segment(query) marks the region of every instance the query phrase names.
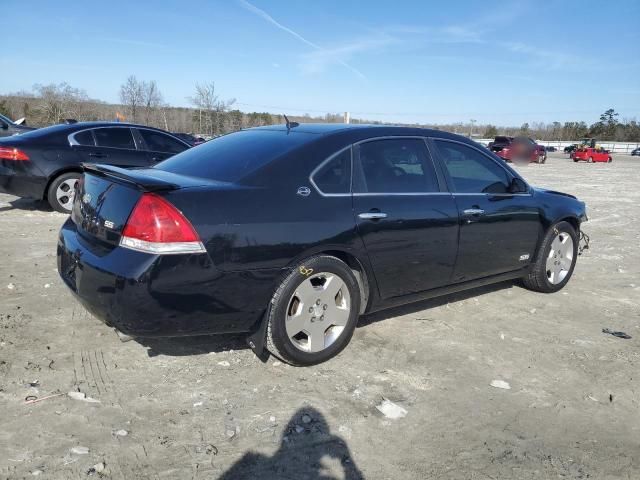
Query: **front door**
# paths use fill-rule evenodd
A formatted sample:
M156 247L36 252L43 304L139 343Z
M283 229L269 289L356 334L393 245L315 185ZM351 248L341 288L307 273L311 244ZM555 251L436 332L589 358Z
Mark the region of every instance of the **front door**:
M375 274L381 297L387 299L434 288L448 284L452 275L457 251L458 227L458 214L454 198L440 184L424 139L412 137L376 139L357 145L355 149L353 196L354 213L358 231L363 240Z
M166 159L189 148L189 145L170 135L154 130L140 128L134 130L137 139L140 139L144 149L147 153L147 157L151 165L153 165Z
M474 147L453 141L443 140L434 140L437 152L446 173L458 207L460 219L460 235L458 256L453 280L457 282L470 280L520 269L526 266L533 258L542 227L538 208L524 183L518 179L514 182L514 176L496 160ZM516 192L518 183L523 188Z

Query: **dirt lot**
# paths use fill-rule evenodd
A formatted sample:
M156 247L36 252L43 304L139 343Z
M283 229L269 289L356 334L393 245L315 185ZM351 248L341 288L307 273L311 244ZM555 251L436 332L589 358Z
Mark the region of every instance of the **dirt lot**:
M587 202L591 220L584 228L592 236L592 251L580 258L573 279L562 292L552 295L535 294L508 283L363 318L348 349L335 360L313 368L293 368L274 360L262 364L237 336L121 343L114 332L86 313L58 279L55 264L56 233L64 217L35 202L0 194L0 229L2 236L0 279L0 478L83 478L92 473L111 478L248 478L246 471L261 472L262 479L308 478L424 479L429 478L482 479L509 478L640 478L640 224L638 220L640 160L617 155L613 164L576 164L555 153L546 164L522 168L530 183L575 193ZM385 397L408 411L405 418L387 419L375 408ZM634 338L625 340L601 333L602 328L625 331ZM80 391L97 402L69 398L69 391ZM25 405L27 396L42 398L59 393L63 395ZM489 386L495 379L510 383L510 390Z

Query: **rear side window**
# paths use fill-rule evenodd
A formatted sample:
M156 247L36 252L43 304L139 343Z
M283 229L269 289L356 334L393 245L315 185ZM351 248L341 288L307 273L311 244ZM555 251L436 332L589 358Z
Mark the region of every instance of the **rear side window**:
M94 146L95 144L94 138L91 130L87 130L75 134L73 137L77 143L77 144L85 146Z
M188 147L182 143L168 135L155 131L143 129L138 129L148 149L152 151L171 153L179 153L187 149Z
M494 161L475 149L468 146L457 143L435 140L440 155L453 183L455 192L462 193L508 193L510 178L507 172Z
M399 138L401 139L389 139L366 142L359 145L359 180L354 190L359 193L426 193L439 191L435 170L423 140Z
M136 149L131 130L128 128L100 128L94 129L94 133L97 146L106 147L128 149Z
M292 150L305 144L318 137L310 133L282 130L268 130L256 129L241 131L222 136L205 143L193 149L189 149L158 164L154 168L185 175L210 179L227 182L236 182Z
M351 185L351 148L349 148L335 155L319 169L313 174L312 179L317 188L324 194L331 194L350 193Z

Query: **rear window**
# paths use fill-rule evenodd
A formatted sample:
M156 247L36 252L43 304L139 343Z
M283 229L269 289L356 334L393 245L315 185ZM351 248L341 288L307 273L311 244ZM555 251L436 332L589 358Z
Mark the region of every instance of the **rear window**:
M510 141L509 137L503 136L496 136L494 141L498 143L509 143Z
M236 182L256 170L288 152L318 137L310 133L281 130L263 130L257 129L237 132L222 136L205 143L193 149L188 150L160 163L154 167L169 172L227 182Z

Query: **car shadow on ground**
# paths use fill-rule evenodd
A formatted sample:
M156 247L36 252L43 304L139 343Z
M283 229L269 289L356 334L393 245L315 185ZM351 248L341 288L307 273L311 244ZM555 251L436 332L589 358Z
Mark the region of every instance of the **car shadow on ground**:
M247 334L226 334L203 336L176 337L144 338L140 337L133 339L138 343L146 347L148 356L152 357L160 355L175 356L187 356L204 354L214 352L219 353L224 351L248 349L249 347L246 342Z
M15 200L9 201L9 205L0 207L0 212L14 210L33 211L52 212L53 210L47 201L27 198L16 198Z
M365 478L355 463L346 441L341 437L331 432L329 425L321 412L312 407L305 407L295 412L283 430L279 448L272 456L250 451L246 453L224 473L220 476L219 480L253 479L272 480L304 479L315 480L342 478L346 480L361 480Z
M404 305L361 316L358 323L359 328L390 318L413 314L426 310L461 301L497 291L511 288L516 285L516 281L506 281L498 283L475 288L430 299Z
M136 342L147 348L147 352L150 357L161 355L174 356L187 356L204 354L214 352L218 353L223 351L248 349L247 338L249 334L228 334L204 336L152 338L134 338ZM464 300L485 294L514 287L514 281L508 281L473 289L388 309L360 317L357 327L362 328L379 321L401 316L408 315L440 306Z

